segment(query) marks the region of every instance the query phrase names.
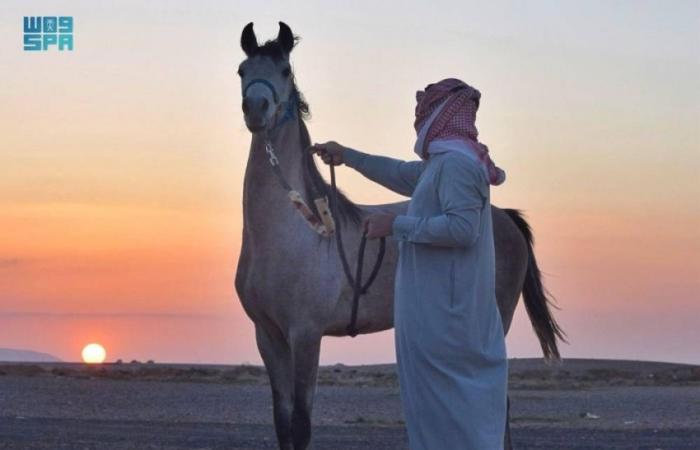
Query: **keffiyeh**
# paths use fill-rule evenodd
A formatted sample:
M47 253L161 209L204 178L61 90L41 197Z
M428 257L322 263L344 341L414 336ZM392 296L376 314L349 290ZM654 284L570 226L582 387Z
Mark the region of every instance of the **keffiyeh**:
M505 172L494 164L489 155L488 147L478 141L478 132L475 125L476 115L481 94L478 90L457 79L449 78L428 86L424 91L417 91L416 96L417 103L415 114L416 118L414 124L418 137L415 150L422 159L429 159L431 142L454 140L464 141L467 145L463 147L483 166L490 184L499 185L505 181Z

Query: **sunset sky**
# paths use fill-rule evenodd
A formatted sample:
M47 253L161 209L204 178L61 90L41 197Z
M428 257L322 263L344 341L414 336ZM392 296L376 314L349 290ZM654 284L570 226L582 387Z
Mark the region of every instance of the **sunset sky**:
M106 347L109 359L185 362L260 363L250 320L243 314L233 286L242 230L241 192L250 136L243 122L237 66L245 58L238 44L242 26L253 20L259 40L275 37L281 19L303 38L291 56L297 80L311 107L310 131L314 141L334 140L362 150L412 160L414 91L444 77L459 77L482 90L482 99L477 124L495 162L507 171L507 182L491 190L493 205L523 209L535 232L536 254L547 285L562 309L555 314L571 341L562 347L563 356L662 360L700 363L700 5L697 1L475 2L348 2L126 1L0 2L0 346L48 352L64 360L78 360L84 344L97 341ZM22 48L22 17L30 15L73 15L75 51L24 52ZM321 363L366 363L395 361L391 331L352 339L326 338ZM345 169L339 169L339 184L358 203L379 203L400 198ZM510 357L530 357L542 354L521 304L507 342Z

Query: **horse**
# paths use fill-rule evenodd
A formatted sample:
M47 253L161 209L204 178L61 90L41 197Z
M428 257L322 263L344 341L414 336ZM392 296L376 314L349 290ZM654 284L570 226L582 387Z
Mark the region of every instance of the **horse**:
M298 40L286 23L279 22L278 37L259 45L251 22L243 28L240 44L247 58L239 66L244 121L252 136L244 179L242 246L235 279L235 287L244 311L254 324L256 342L269 377L272 392L274 425L280 449L307 449L311 440L311 418L322 336L346 336L352 305L353 290L344 277L337 246L328 233L316 232L285 194L292 189L299 194L296 205L302 204L318 218L322 213L314 198L331 196L331 189L320 173L310 151L311 139L305 123L310 107L297 87L289 57ZM559 359L557 339L565 339L550 310L551 298L544 288L534 252L532 230L520 211L492 206L496 259L496 295L504 329L509 329L518 300L521 294L546 359ZM393 287L398 248L388 239L383 263L372 287L361 299L356 318L357 329L362 335L393 328ZM370 213L382 211L400 214L406 212L407 202L376 205L357 205L342 193L338 193L333 218L335 225L344 227L342 236L348 259L354 262L358 256L357 245L362 235L361 220ZM367 270L377 255L377 246L369 242L365 251ZM505 448L510 448L507 423Z

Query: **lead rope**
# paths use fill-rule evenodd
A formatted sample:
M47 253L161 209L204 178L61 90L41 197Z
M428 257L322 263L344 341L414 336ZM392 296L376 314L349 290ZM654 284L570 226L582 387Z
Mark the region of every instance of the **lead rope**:
M265 143L265 149L268 156L269 163L281 186L287 191L287 195L290 201L295 208L302 216L310 227L321 236L328 237L335 231L335 224L326 197L315 197L314 203L319 214L317 216L307 204L302 195L291 187L284 177L279 164L279 160L275 153L270 141L266 138Z
M345 275L349 284L353 289L353 294L351 318L350 322L346 328L348 335L354 338L358 335L359 331L356 324L359 305L360 296L366 294L369 288L375 280L381 267L385 251L386 243L385 237L380 238L380 246L374 266L368 280L362 285L362 271L364 263L364 254L366 246L367 236L366 230L363 230L358 252L358 256L355 277L352 276L342 240L342 228L340 220L335 225L336 242ZM334 165L330 164L330 170L332 193L331 209L333 217L339 217L338 212L338 192L336 183L335 170Z
M301 194L292 188L283 176L277 157L268 134L265 138L265 150L268 156L269 163L280 184L286 191L291 202L315 232L322 236L327 237L335 233L338 250L346 278L353 291L352 309L350 322L346 328L348 335L354 338L360 333L357 327L357 318L359 307L359 300L362 295L366 294L378 275L385 254L386 242L384 237L380 238L380 246L374 266L367 281L362 285L362 273L367 237L366 230L363 231L358 251L358 257L355 277L352 276L342 241L341 221L335 222L334 218L339 217L338 208L338 192L336 182L334 165L330 165L332 196L330 210L326 196L314 198L314 203L320 215L315 215L304 200ZM277 128L280 124L275 114L275 124L273 128ZM255 82L264 82L259 80Z

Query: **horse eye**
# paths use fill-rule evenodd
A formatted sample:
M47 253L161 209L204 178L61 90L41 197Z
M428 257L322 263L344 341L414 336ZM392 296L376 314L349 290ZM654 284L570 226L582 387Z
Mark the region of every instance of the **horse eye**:
M290 68L286 68L282 71L282 75L285 77L289 77L291 73L291 72Z
M244 75L244 74L243 70L239 68L237 72L240 77L243 77Z

